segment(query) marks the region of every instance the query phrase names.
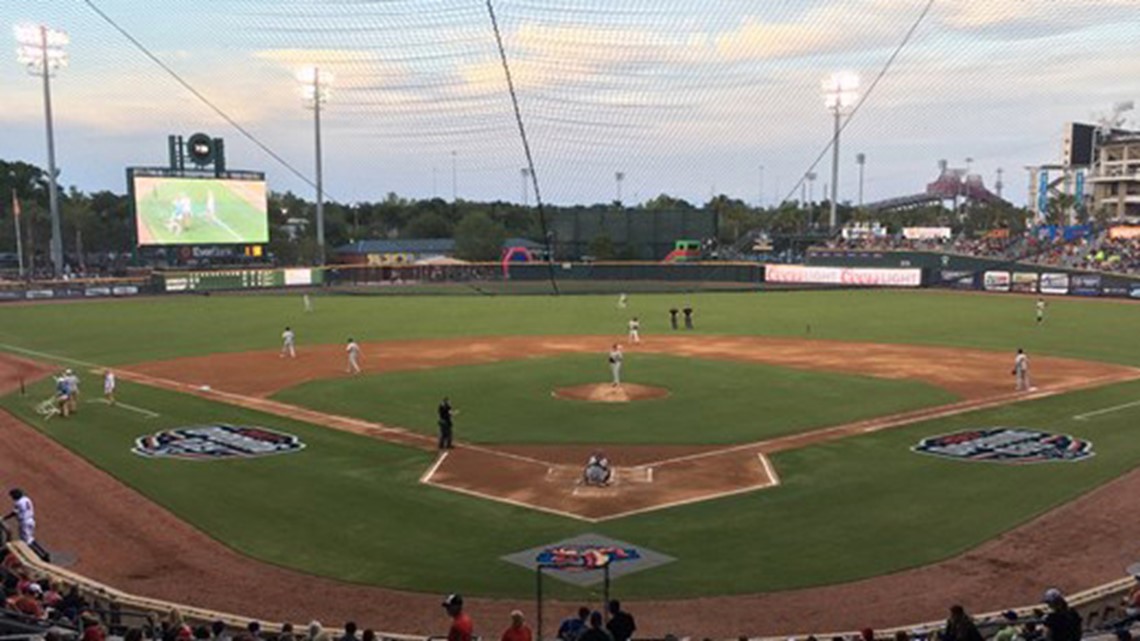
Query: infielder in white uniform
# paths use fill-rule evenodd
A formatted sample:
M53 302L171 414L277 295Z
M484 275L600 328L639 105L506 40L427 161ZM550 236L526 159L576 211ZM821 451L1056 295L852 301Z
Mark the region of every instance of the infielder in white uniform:
M115 399L114 395L116 384L116 378L114 372L108 369L104 372L103 389L104 397L109 405L115 405Z
M79 379L72 369L66 369L64 375L67 392L67 403L69 412L73 414L77 411L79 395Z
M639 343L640 341L639 333L640 325L639 321L637 317L633 317L628 324L628 332L629 340L633 343Z
M616 387L620 386L620 374L622 366L623 356L620 345L614 344L608 356L608 360L612 375L612 386Z
M1028 391L1033 389L1030 384L1028 358L1022 348L1018 348L1014 363L1014 367L1012 373L1016 378L1016 391Z
M35 515L34 506L30 498L19 488L15 488L9 491L9 495L13 501L13 510L5 516L4 520L16 518L19 526L19 538L42 558L50 560L49 554L35 541Z
M291 358L296 358L295 347L295 335L291 327L286 326L284 330L282 337L283 342L280 357L284 358L287 354Z
M349 338L346 348L347 358L348 361L347 368L348 373L354 374L358 374L361 372L361 368L359 364L360 354L360 346L351 338Z
M1039 297L1036 302L1036 320L1037 324L1041 324L1043 322L1045 313L1046 305L1046 301L1042 298Z

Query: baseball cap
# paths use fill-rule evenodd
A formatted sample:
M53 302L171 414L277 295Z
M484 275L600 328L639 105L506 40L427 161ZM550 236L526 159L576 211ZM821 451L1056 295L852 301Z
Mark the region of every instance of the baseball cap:
M1050 588L1043 594L1042 602L1047 604L1055 602L1061 599L1063 599L1063 595L1061 591L1055 588Z
M463 597L459 594L454 593L446 596L443 601L441 605L444 607L457 606L463 606Z

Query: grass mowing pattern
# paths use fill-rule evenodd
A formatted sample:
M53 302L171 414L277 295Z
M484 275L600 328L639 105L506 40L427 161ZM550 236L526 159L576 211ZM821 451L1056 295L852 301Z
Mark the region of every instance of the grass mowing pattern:
M679 562L617 582L624 597L686 597L795 588L853 580L928 563L961 552L1136 467L1138 449L1134 436L1140 409L1135 407L1077 422L1067 417L1135 400L1140 394L1140 383L1128 383L929 422L781 454L774 459L784 479L780 488L594 525L465 497L416 483L430 460L430 454L185 396L124 383L120 391L124 401L163 413L153 420L102 405L86 405L75 419L44 422L34 416L32 399L47 397L47 385L33 386L31 397L6 396L3 406L226 544L260 559L317 574L405 589L528 597L534 576L497 560L504 554L592 530L677 556ZM1078 463L1013 466L948 461L908 451L921 438L960 429L1000 425L1037 427L1092 439L1097 456ZM309 446L300 453L247 461L189 462L144 459L128 452L135 438L162 428L196 424L212 420L261 425L299 435ZM580 599L585 593L551 582L554 596Z
M626 381L669 388L671 397L623 404L602 404L552 398L550 392L555 388L609 380L604 355L573 355L315 381L276 394L275 399L324 411L387 423L429 434L437 433L435 408L443 394L462 412L456 419L459 438L484 443L529 443L722 444L748 442L955 401L955 395L924 383L801 370L765 365L627 352L622 378Z

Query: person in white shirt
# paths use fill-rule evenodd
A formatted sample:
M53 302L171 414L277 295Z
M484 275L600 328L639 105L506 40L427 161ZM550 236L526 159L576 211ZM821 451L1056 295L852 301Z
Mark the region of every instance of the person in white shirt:
M1044 319L1046 306L1047 306L1046 302L1043 298L1039 297L1036 302L1036 320L1037 324L1041 324Z
M1016 378L1016 391L1029 391L1033 389L1030 383L1028 358L1023 349L1019 348L1015 357L1014 366L1012 373Z
M639 320L637 317L633 317L628 324L629 340L633 343L640 343L640 338L639 334L640 326Z
M286 356L292 358L296 358L295 347L295 335L291 327L286 326L282 335L283 342L280 357L284 358Z
M14 488L9 491L9 495L13 501L13 510L5 516L4 520L15 518L19 526L19 539L29 546L42 558L50 561L50 556L35 540L35 513L34 506L30 498L20 488Z
M116 378L114 372L108 369L104 371L103 391L105 399L109 405L115 405L115 399L114 395L116 384Z
M311 299L309 294L303 294L303 308L306 313L309 313L313 311L313 307Z
M619 309L623 309L627 308L628 304L628 297L626 293L620 293L617 305Z
M358 374L361 372L361 368L359 364L360 354L360 346L351 338L349 338L346 348L348 362L347 369L348 373L354 374Z
M623 357L622 351L620 345L614 344L608 356L608 360L612 376L612 386L616 387L620 386L620 374L622 365Z

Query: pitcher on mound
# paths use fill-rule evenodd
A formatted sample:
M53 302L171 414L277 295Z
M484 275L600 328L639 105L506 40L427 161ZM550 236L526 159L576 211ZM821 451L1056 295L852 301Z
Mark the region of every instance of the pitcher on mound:
M620 374L622 366L623 356L620 344L614 344L608 356L608 360L612 376L612 387L619 387L621 383L620 378Z

